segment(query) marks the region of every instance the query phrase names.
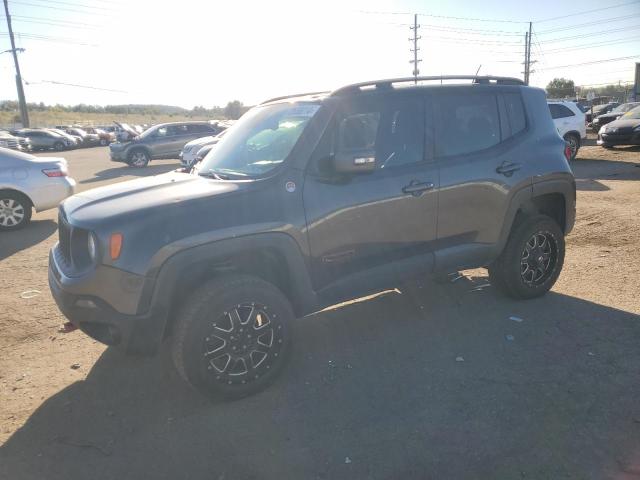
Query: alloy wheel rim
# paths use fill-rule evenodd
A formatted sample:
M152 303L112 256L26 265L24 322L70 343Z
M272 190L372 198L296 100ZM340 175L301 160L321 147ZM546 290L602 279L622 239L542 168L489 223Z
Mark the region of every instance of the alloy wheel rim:
M254 303L246 303L237 305L214 320L202 346L202 354L205 367L209 376L218 383L229 385L241 385L255 381L268 373L282 353L283 341L283 331L282 326L277 320L277 315L265 306Z
M24 206L19 202L10 198L8 199L0 199L0 225L7 227L12 227L18 225L24 220L25 214Z
M577 152L577 142L574 137L570 137L568 141L569 145L572 155L573 157Z
M146 160L146 157L144 153L138 152L133 154L133 164L136 166L140 166L144 164Z
M535 232L527 241L522 252L520 266L521 277L524 283L531 287L539 286L547 281L554 271L557 260L558 247L555 238L548 232Z

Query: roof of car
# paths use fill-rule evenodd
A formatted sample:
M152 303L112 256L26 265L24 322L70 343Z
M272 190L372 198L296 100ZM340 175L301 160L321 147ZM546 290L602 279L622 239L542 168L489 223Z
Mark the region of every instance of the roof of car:
M506 85L517 86L526 86L522 80L516 78L491 76L461 75L451 75L447 76L439 76L407 77L376 80L351 84L339 88L332 91L311 92L277 97L264 101L260 105L279 102L286 100L291 102L296 101L320 101L330 97L344 96L369 91L391 91L400 87L404 90L411 88L415 89L450 87L468 88L474 85L485 85L502 86ZM453 84L448 82L460 80L472 81L469 83L461 83ZM441 82L438 84L429 84L424 82Z

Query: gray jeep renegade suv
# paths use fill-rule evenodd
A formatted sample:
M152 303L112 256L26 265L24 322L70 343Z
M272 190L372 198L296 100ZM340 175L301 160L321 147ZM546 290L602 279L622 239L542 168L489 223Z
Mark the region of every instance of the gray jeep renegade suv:
M575 182L567 159L570 153L553 124L543 90L525 86L518 79L462 76L458 84L440 84L441 77L422 77L415 87L412 78L370 82L346 86L333 92L306 94L272 99L247 112L196 168L116 184L77 194L60 205L58 242L49 253L49 282L54 298L67 318L92 338L137 353L151 353L170 347L176 368L184 379L206 395L236 398L259 390L272 382L287 360L294 319L342 301L391 287L416 275L487 266L492 283L510 297L525 299L541 296L553 286L563 266L566 234L572 229L575 215Z

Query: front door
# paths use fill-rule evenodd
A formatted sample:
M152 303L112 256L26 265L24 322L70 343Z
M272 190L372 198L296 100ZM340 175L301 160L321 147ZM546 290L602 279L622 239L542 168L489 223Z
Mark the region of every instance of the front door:
M437 201L439 180L437 167L432 162L425 125L425 108L429 108L423 97L416 94L381 95L372 93L345 102L332 121L311 161L304 187L304 198L314 286L317 291L336 289L343 290L344 299L360 290L371 290L395 281L409 270L403 262L417 268L431 268L433 243L436 237ZM375 158L375 167L372 171L338 175L333 168L332 158L345 153L357 158Z

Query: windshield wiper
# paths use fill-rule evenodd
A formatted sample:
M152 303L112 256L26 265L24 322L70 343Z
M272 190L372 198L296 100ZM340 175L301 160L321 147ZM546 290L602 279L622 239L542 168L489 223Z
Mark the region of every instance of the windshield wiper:
M218 180L229 180L229 176L221 174L217 172L212 169L211 169L206 172L200 172L199 175L202 176L215 179Z

